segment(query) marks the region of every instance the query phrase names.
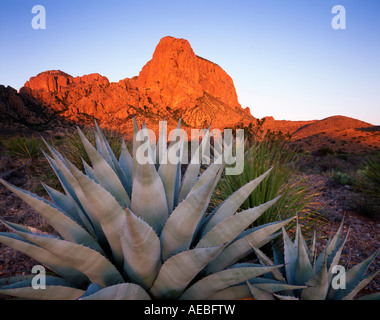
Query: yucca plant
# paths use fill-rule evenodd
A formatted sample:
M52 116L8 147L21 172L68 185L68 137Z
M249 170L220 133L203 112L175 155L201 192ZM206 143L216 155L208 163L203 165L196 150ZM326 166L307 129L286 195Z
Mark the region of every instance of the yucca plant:
M43 147L43 142L39 139L35 137L30 137L16 136L9 139L5 144L8 151L10 155L22 158L28 159L35 158L41 154L41 147Z
M297 221L297 230L294 243L283 228L283 237L284 247L283 254L274 247L274 255L276 264L280 261L285 264L285 268L273 271L271 275L275 280L304 287L300 289L289 291L284 295L278 295L257 286L256 281L248 281L247 286L255 300L273 300L277 299L284 300L353 300L362 289L375 277L379 274L380 270L366 276L367 269L378 254L378 250L368 258L350 269L351 270L338 271L337 266L340 260L342 251L349 234L349 228L344 235L343 229L344 221L342 221L339 229L332 239L330 238L324 250L318 256L316 248L316 236L314 235L311 247L308 248L302 234L299 223ZM260 249L253 246L255 252L261 261L261 265L269 266L275 264ZM379 292L360 297L359 299L376 300L380 300L380 293Z
M304 219L303 229L309 233L313 224L318 223L323 223L319 216L311 209L316 193L312 194L308 194L308 190L306 184L301 181L294 181L294 170L292 165L295 161L295 154L281 141L273 141L264 140L260 141L250 141L250 147L246 151L244 157L244 168L242 174L235 176L223 176L216 187L216 191L211 200L212 204L216 206L235 191L256 177L261 175L273 168L265 179L247 198L242 205L240 209L244 210L266 202L281 195L280 199L259 218L254 222L254 226L257 226L268 223L291 217L297 213ZM295 227L295 221L287 225L288 230Z
M359 188L364 191L378 196L380 195L380 162L374 157L368 157L364 162L360 171L358 185Z
M96 149L78 127L78 132L93 166L84 162L85 174L47 143L50 155L44 154L61 182L64 194L44 184L52 202L16 187L3 180L0 182L36 210L58 233L59 237L42 233L23 225L2 221L11 231L0 233L0 242L26 254L35 259L53 272L46 277L46 290L34 290L32 284L34 275L12 277L0 280L0 294L36 299L180 299L235 298L225 289L275 270L282 266L260 266L250 263L238 264L239 260L252 252L251 242L257 249L270 242L292 218L248 229L250 225L279 199L273 199L259 206L236 213L239 207L268 173L249 182L234 193L211 212L207 212L208 204L225 164L215 161L201 173L200 163L194 155L183 177L180 169L181 163L155 163L151 160L143 164L138 161L137 154L144 142L138 140L141 131L134 118L133 157L122 142L121 157L117 160L101 130L96 123ZM183 135L178 134L176 140L167 145L165 130L163 125L157 142L149 141L147 151L152 160L170 154L182 153ZM284 283L273 285L269 282L272 291L279 292L298 287ZM237 141L238 148L244 146ZM144 122L141 129L147 129Z

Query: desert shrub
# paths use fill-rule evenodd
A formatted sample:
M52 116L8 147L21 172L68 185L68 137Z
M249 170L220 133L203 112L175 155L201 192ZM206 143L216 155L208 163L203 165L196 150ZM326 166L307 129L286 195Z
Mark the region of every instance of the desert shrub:
M321 157L325 157L329 155L333 155L334 153L334 151L330 148L327 147L323 147L319 149L318 150L313 152L313 155Z
M344 186L347 185L351 186L352 185L355 183L355 178L350 175L350 174L343 172L339 171L335 171L333 170L332 174L332 178L331 178L334 183L339 184Z
M351 209L361 215L374 220L379 216L379 208L380 210L379 202L374 199L375 198L365 197L359 197L352 200L351 205Z

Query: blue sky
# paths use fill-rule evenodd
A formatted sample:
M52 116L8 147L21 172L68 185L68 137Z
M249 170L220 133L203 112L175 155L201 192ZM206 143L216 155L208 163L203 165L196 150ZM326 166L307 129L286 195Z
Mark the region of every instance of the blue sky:
M165 1L157 0L132 1L112 0L108 1L62 0L0 0L0 84L11 86L18 89L31 77L45 70L58 69L75 76L98 72L113 81L136 76L147 61L151 59L155 47L161 38L168 35L188 39L196 54L220 65L234 80L239 100L243 107L249 106L254 117L273 116L277 119L296 120L322 119L334 115L343 115L380 125L380 1L376 0L220 0ZM31 27L32 7L38 4L46 8L46 30L35 30ZM346 30L334 30L330 24L335 14L331 13L332 6L340 4L346 8Z

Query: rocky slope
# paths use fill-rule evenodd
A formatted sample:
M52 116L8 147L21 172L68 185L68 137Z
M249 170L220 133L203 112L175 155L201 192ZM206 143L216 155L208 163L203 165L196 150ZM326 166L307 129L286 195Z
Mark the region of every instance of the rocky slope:
M327 148L335 152L354 153L370 152L380 150L380 128L372 125L372 124L348 117L342 116L333 116L318 121L314 121L299 128L292 133L292 139L294 143L300 150L309 151L315 151L323 148Z

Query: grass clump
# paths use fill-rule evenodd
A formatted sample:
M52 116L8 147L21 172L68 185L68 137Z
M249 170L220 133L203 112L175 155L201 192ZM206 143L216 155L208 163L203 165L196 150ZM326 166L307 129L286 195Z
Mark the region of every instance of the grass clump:
M41 150L44 146L42 141L38 138L34 137L14 136L4 142L4 144L8 154L15 157L26 159L32 159L37 157L41 155Z

